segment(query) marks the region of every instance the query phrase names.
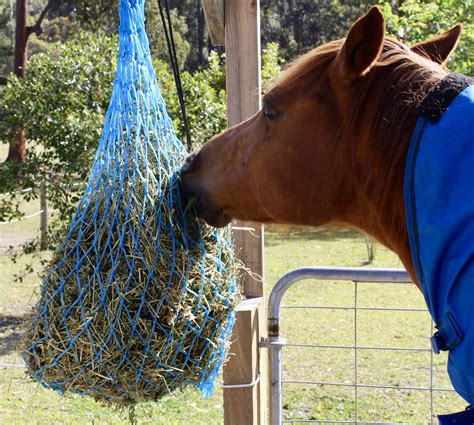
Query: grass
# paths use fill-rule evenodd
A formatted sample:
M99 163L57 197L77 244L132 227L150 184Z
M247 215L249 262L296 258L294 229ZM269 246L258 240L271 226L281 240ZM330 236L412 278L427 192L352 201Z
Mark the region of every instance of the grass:
M15 246L30 241L39 235L39 231L40 215L28 219L11 223L5 225L0 223L0 255L4 254L8 250L10 246ZM27 216L34 214L40 210L40 201L39 198L27 202L25 201L21 207L22 212ZM9 145L0 141L0 163L4 162L7 157ZM5 195L0 194L0 199Z
M86 423L121 424L127 423L129 414L105 408L90 400L80 397L62 397L24 378L24 371L20 369L2 369L0 376L0 422L6 424L82 424ZM269 227L266 233L266 269L267 295L281 275L296 267L307 265L366 266L367 255L364 237L348 230L285 228ZM354 310L289 309L284 308L282 330L286 340L291 343L339 345L352 345L354 341ZM428 313L418 313L359 311L358 344L391 347L428 347L431 328ZM428 386L430 382L429 370L430 352L401 352L360 350L358 354L358 379L360 383L399 386ZM12 276L26 266L27 258L12 266L7 256L0 256L0 290L5 294L0 301L0 363L12 363L20 361L13 347L21 335L19 321L26 311L40 280L34 275L21 284L14 282ZM284 384L284 417L291 419L352 420L354 416L354 388L295 384ZM283 350L284 366L284 379L330 381L350 384L354 382L354 350L288 347ZM191 389L158 403L148 403L137 407L137 419L140 424L222 424L222 394L219 388L211 399L205 400L195 391ZM359 420L419 423L427 423L430 419L430 401L429 392L371 389L359 388ZM347 282L323 282L305 281L290 289L285 298L285 306L320 305L352 307L354 303L354 284ZM411 307L424 308L422 296L413 285L387 285L360 283L358 287L358 306ZM435 393L434 404L437 413L460 411L466 405L453 393ZM398 257L376 244L374 267L401 267ZM450 387L445 371L446 356L435 356L435 386ZM0 226L0 246L5 238L6 228Z

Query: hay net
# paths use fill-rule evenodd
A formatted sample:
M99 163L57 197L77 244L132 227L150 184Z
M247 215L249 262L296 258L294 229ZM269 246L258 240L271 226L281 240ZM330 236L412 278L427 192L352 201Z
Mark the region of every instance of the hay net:
M175 133L156 80L145 29L144 0L120 0L119 58L112 95L101 138L86 187L65 239L46 270L42 283L40 297L28 325L23 354L29 374L45 386L61 393L70 392L93 396L97 400L123 405L157 399L189 384L196 386L206 397L212 393L216 376L224 359L234 320L233 307L236 301L235 264L228 229L219 231L209 228L185 208L180 190L178 172L187 153Z

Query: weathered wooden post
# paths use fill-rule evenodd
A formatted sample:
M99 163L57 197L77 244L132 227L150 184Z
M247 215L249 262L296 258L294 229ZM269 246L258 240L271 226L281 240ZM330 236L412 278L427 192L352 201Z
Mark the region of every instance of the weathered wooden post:
M212 44L215 46L225 46L225 27L224 0L202 0L202 5L210 36Z
M238 306L236 326L232 338L231 354L228 362L224 368L224 424L229 425L262 425L266 423L266 389L267 383L266 356L261 356L258 347L259 340L266 335L265 307L263 282L249 275L244 275L241 281L243 291L247 299ZM260 0L202 0L209 30L214 44L225 45L226 57L226 80L228 116L229 126L242 122L260 109L261 100L260 21ZM238 255L248 268L263 278L263 226L254 223L235 222L235 239Z

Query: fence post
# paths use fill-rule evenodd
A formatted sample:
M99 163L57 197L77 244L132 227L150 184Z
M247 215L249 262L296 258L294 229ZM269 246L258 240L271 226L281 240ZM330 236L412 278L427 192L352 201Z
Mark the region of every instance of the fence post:
M40 187L40 212L41 210L40 219L40 250L46 250L48 247L48 214L47 197L46 184L45 180L43 180Z
M236 324L232 337L233 341L230 351L230 358L224 369L224 425L264 425L266 421L266 393L267 381L266 356L261 356L258 347L259 340L266 335L264 292L263 282L245 273L241 281L244 295L249 299L241 304L237 310ZM260 46L260 0L225 0L225 41L226 63L227 114L229 127L247 119L260 109L261 97L261 82L260 71L261 67ZM238 256L252 272L263 277L263 226L255 223L236 222L234 235ZM226 387L226 385L251 384L259 377L259 384L244 388ZM252 233L240 228L253 228Z
M224 385L224 425L264 425L266 412L266 392L264 388L266 384L266 377L261 367L261 363L265 357L260 355L258 345L266 326L264 318L264 298L253 298L242 301L236 308L236 322L228 361L223 371Z

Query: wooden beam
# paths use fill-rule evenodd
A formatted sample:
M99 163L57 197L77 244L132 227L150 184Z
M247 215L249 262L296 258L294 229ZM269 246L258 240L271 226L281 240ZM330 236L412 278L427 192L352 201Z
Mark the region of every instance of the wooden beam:
M230 351L230 359L224 369L224 384L243 384L253 382L260 375L260 384L247 388L224 388L224 425L266 425L266 395L267 379L266 356L261 356L258 347L258 342L266 336L264 290L263 281L246 274L242 278L243 293L249 299L238 307L236 325L232 336L233 342ZM261 106L260 13L260 0L225 0L225 25L227 112L229 127L242 122L257 112ZM252 231L236 229L234 236L238 256L251 271L263 278L264 265L263 260L263 225L247 222L237 222L233 225L238 228L252 228Z
M228 126L240 123L253 115L261 108L261 88L260 29L260 13L259 0L226 0L225 9L226 77ZM263 226L255 223L243 222L237 222L235 227L253 229L252 231L240 230L235 230L235 239L239 257L253 272L263 277L264 266L263 249ZM246 274L243 279L244 294L248 297L264 297L263 283Z
M264 317L265 304L263 298L254 298L243 301L236 309L236 321L233 340L230 350L231 354L223 372L224 386L224 425L264 425L266 412L266 381L261 370L261 362L265 356L260 354L258 347L258 343L266 327ZM242 388L225 386L238 385L256 383Z
M224 5L224 0L201 0L202 6L206 20L212 44L215 46L225 46L225 28Z

